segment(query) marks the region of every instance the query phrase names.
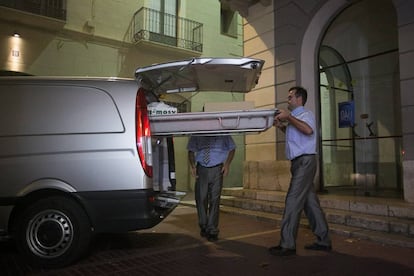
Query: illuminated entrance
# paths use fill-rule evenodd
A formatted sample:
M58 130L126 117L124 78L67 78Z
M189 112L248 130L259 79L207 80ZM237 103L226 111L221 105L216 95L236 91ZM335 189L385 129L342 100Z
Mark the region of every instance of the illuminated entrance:
M321 44L319 55L320 83L321 152L321 174L322 188L330 193L339 193L372 196L401 197L402 193L401 182L401 127L398 49L397 18L391 1L383 0L368 0L356 3L341 13L332 23L326 32Z

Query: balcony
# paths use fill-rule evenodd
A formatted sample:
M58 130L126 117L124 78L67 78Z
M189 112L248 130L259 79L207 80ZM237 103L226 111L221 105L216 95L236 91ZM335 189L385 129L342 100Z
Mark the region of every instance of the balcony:
M0 6L33 14L53 18L64 21L66 21L66 0L0 0Z
M0 21L8 22L13 28L11 31L18 31L21 24L32 27L55 31L60 30L63 28L66 22L66 0L13 0L0 0Z
M138 43L144 41L152 42L153 43L175 47L200 53L203 51L203 45L202 41L203 37L203 24L198 22L179 17L148 8L141 8L134 14L132 30L133 34L132 38L134 43Z

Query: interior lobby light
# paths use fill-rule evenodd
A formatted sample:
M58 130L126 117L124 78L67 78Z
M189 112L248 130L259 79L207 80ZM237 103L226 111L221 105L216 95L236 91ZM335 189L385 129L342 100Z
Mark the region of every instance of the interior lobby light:
M16 32L14 32L13 35L13 37L20 38L20 34Z

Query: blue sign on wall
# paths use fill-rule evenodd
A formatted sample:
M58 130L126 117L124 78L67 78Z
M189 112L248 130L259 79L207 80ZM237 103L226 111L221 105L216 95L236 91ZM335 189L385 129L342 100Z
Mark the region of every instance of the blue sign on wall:
M338 112L339 112L338 116L339 120L339 128L353 127L355 122L354 120L355 116L354 115L354 102L352 101L347 101L349 102L344 102L338 103Z

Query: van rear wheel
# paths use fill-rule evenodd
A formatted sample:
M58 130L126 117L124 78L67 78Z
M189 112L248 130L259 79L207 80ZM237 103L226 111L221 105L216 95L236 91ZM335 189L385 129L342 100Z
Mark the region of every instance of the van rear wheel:
M16 243L19 250L32 265L44 267L63 267L73 262L84 255L89 246L91 238L91 227L87 216L81 207L72 199L61 196L51 196L37 201L26 208L21 214L17 223Z

